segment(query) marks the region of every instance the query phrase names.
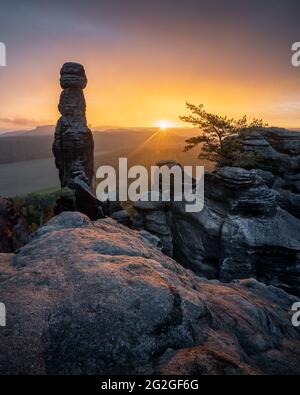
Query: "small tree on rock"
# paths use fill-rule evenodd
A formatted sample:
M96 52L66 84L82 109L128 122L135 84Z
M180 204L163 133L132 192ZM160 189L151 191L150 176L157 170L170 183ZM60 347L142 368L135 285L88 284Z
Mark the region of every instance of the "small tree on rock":
M202 105L194 105L190 103L186 103L187 107L191 114L187 116L180 116L181 120L201 129L202 134L186 140L186 145L184 151L188 151L194 148L200 144L202 144L198 158L208 160L214 162L218 165L230 165L241 166L243 161L247 162L251 165L252 161L260 160L259 155L254 153L247 153L243 152L243 139L250 133L255 130L261 129L267 126L261 119L255 119L250 123L247 122L247 117L245 116L237 120L223 116L207 112Z

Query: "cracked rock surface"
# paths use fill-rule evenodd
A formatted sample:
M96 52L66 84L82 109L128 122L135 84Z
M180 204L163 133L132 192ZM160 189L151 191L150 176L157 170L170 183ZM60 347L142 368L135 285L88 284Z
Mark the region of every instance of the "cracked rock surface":
M76 212L64 212L51 220L32 235L30 241L16 254L0 254L0 300L5 303L7 311L7 326L0 329L0 374L59 374L150 373L223 374L282 373L300 373L300 331L291 324L291 307L296 298L273 286L268 286L253 279L240 280L227 284L201 278L163 254L139 232L126 228L110 218L103 219L93 222L83 214Z

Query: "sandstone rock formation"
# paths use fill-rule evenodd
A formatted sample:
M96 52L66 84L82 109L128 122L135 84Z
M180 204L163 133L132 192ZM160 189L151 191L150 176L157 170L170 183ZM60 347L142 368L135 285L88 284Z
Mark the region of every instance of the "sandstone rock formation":
M12 252L21 247L26 241L31 232L25 221L19 213L15 209L10 201L0 196L0 253Z
M5 303L7 312L7 326L0 329L0 374L39 374L168 373L207 374L300 373L300 331L291 325L291 306L296 298L273 286L267 286L253 279L242 280L226 284L201 278L160 252L145 235L122 226L110 218L99 220L93 223L83 214L66 212L51 220L33 235L30 242L16 255L8 254L0 255L0 300Z
M163 251L200 275L225 281L241 278L253 277L268 284L278 286L291 293L300 295L300 219L300 189L298 190L298 178L300 181L300 133L270 128L252 134L245 142L245 151L254 150L260 153L264 159L260 169L247 170L235 167L223 167L205 175L205 208L199 213L185 213L185 202L175 202L167 203L159 202L151 203L139 201L133 205L136 210L133 226L137 229L145 229L161 239Z
M87 80L83 66L77 63L68 62L63 65L60 72L61 76L60 83L63 90L60 97L58 108L62 116L57 123L55 134L55 140L53 146L53 153L55 157L56 166L59 170L59 175L62 187L72 187L72 183L75 177L80 175L91 189L93 185L94 165L93 151L94 147L93 137L91 130L87 127L87 123L85 114L86 110L86 105L83 90L86 86Z
M280 206L288 211L296 217L300 218L300 136L299 132L276 128L269 128L260 130L248 136L244 143L244 150L247 152L258 152L264 160L259 165L262 170L266 172L264 176L269 178L270 186L279 192L279 201ZM274 177L271 179L270 175Z
M79 210L87 215L92 219L102 218L103 214L100 202L97 199L93 191L94 167L94 144L92 132L87 126L86 114L86 105L83 90L87 84L87 80L83 66L77 63L68 62L63 65L60 72L61 76L60 80L60 84L63 90L60 97L58 108L62 116L57 123L53 148L56 166L59 171L59 175L62 188L67 188L74 191L73 198L65 198L64 193L62 193L55 208L55 214L70 209L75 210ZM74 200L74 207L72 201L72 200Z
M143 230L143 229L151 233L156 236L161 240L162 246L162 251L169 256L173 257L173 245L172 230L170 226L170 203L161 201L150 201L150 194L148 197L149 201L138 201L133 203L133 206L136 211L133 216L133 229Z
M73 191L73 195L62 193L55 208L55 213L71 210L78 210L87 215L93 220L104 217L104 215L110 215L117 211L122 211L123 209L118 202L102 203L98 200L94 192L94 144L92 132L87 126L86 113L86 105L83 90L87 84L87 80L84 68L81 64L69 62L63 65L60 72L60 85L63 90L60 97L58 108L62 116L58 120L55 132L55 137L53 147L53 153L55 157L55 162L59 172L61 187ZM122 223L129 223L129 216L125 217L125 213L116 213L116 216Z

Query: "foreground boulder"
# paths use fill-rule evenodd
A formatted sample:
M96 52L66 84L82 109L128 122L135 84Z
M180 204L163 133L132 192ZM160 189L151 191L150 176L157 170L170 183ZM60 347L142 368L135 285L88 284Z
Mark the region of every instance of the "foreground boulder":
M200 278L159 251L145 234L124 227L111 219L102 219L93 223L83 214L66 212L54 218L36 232L26 246L21 249L17 255L0 255L0 301L6 304L8 326L0 328L0 373L5 374L51 374L168 373L205 374L300 373L300 331L291 325L291 305L297 299L272 286L267 286L253 279L249 279L226 284Z

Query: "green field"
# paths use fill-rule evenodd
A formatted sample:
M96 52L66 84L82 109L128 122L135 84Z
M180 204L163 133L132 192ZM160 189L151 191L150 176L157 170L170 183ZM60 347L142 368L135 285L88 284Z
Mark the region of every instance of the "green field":
M40 159L4 164L0 165L0 196L9 197L17 195L24 195L33 192L47 190L51 191L58 188L59 184L58 172L55 166L54 159L50 158L46 159Z

